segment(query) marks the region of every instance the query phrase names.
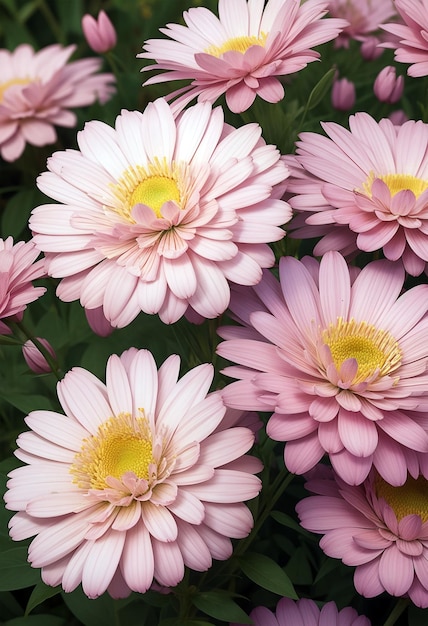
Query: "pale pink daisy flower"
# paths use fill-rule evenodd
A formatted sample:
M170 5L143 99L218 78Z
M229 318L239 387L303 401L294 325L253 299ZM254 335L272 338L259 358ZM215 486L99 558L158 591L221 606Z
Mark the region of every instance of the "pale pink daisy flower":
M78 135L79 149L55 153L48 161L49 171L38 177L38 186L45 193L64 204L45 204L34 210L30 219L36 245L45 253L48 274L62 279L56 294L64 301L79 300L86 309L98 309L114 327L124 327L142 311L151 314L158 313L164 323L176 322L189 307L205 318L215 318L227 308L230 296L229 281L249 286L261 280L262 268L274 265L274 255L268 243L281 239L285 233L281 226L291 218L291 208L281 199L288 171L278 150L262 141L260 125L249 124L237 129L225 124L221 107L212 110L210 103L200 103L188 109L176 120L164 98L148 104L144 113L124 111L117 117L115 130L102 122L90 121Z
M422 608L428 608L428 484L424 477L408 477L404 485L396 487L390 485L373 470L360 486L351 486L342 481L329 467L319 466L308 474L307 489L315 495L302 499L296 506L301 525L306 529L323 535L319 545L328 556L341 559L347 566L355 566L354 583L356 590L365 597L375 597L386 591L389 595L409 597L414 604Z
M338 18L342 18L346 20L348 24L339 35L335 42L336 47L349 47L349 43L351 39L363 42L369 41L371 44L375 38L379 42L378 34L382 24L396 15L396 11L392 0L329 0L328 5L329 15Z
M68 62L76 47L72 46L63 47L58 44L49 45L36 53L29 44L22 44L16 48L14 52L4 49L0 50L0 155L7 161L13 161L20 157L27 143L37 146L42 146L54 143L57 137L55 126L72 127L76 125L77 119L75 114L69 109L93 104L97 100L102 104L106 102L114 92L114 76L109 73L97 73L102 63L102 59L90 58Z
M93 599L106 591L114 597L124 597L132 591L144 593L154 581L163 586L174 586L183 579L185 566L197 571L206 571L215 559L224 560L232 555L231 539L246 537L253 526L252 514L242 502L257 496L262 483L254 474L262 469L259 459L245 454L254 442L254 433L243 426L221 428L226 409L218 392L208 393L213 377L213 365L204 364L192 369L179 380L180 358L171 355L158 370L150 351L132 348L120 356L114 355L108 359L105 384L85 369L73 368L57 386L58 396L65 414L42 410L31 412L25 420L31 430L19 436L16 457L28 464L10 472L5 500L7 509L19 512L10 520L10 536L17 541L36 535L29 547L28 559L33 567L42 569L42 580L49 585L61 585L66 592L72 591L81 583L85 594Z
M398 13L404 23L398 23L384 24L382 28L393 35L395 39L391 42L387 42L382 46L395 49L394 57L397 62L407 63L411 64L406 73L412 77L420 77L428 75L428 42L427 38L428 24L428 0L395 0L395 6Z
M356 610L350 607L345 607L339 611L334 602L328 602L320 609L314 601L306 598L302 598L296 601L286 598L281 598L276 607L275 613L265 607L261 606L257 607L251 611L250 617L254 626L365 626L370 626L370 620L364 616L358 616ZM239 624L235 623L230 626L239 626Z
M36 260L39 254L32 241L27 242L19 241L15 245L11 236L4 240L0 238L0 320L9 319L13 321L20 321L28 304L36 300L46 292L45 287L36 287L32 284L33 280L46 276L44 259ZM10 334L10 329L4 321L0 321L0 334Z
M267 270L257 287L236 290L229 306L233 317L244 326L220 326L219 335L226 340L216 348L221 356L238 364L225 368L224 373L239 380L228 385L221 391L226 405L247 410L274 411L267 424L267 433L273 440L286 441L284 456L286 466L293 473L302 474L309 470L327 453L338 475L351 484L361 483L374 465L382 476L392 484L399 485L405 482L408 470L413 476L428 471L423 459L428 451L428 315L428 285L419 285L402 294L405 273L401 265L382 260L369 263L360 271L349 267L338 252L329 252L319 262L309 256L300 261L292 257L282 257L279 266L280 282Z
M215 102L223 93L230 111L238 113L249 108L257 95L268 102L275 103L284 98L284 89L278 77L295 73L320 57L319 53L312 48L335 38L347 24L346 20L330 18L322 19L328 11L328 3L324 0L270 0L265 4L265 0L219 0L218 7L219 18L205 7L192 8L182 14L186 25L170 24L159 30L170 39L151 39L145 42L144 51L137 57L156 61L153 65L144 67L142 71L153 70L168 70L149 79L143 85L167 82L173 80L192 80L190 84L169 94L168 99L176 98L174 105L175 110L180 110L196 97L201 101Z
M287 184L290 205L301 214L289 227L298 229L291 236L301 238L324 235L314 248L314 255L321 255L332 249L341 251L346 255L357 251L371 252L379 250L391 261L401 260L408 274L417 276L427 268L428 255L428 123L410 120L397 127L389 118L377 122L369 114L361 112L349 117L349 130L333 122L321 123L327 136L311 132L302 133L297 144L296 155L290 155L285 159L292 173Z

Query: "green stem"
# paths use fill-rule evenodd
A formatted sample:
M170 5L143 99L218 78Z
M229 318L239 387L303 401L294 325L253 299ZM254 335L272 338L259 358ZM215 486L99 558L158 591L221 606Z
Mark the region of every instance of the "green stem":
M406 598L401 598L396 604L385 622L383 626L393 626L396 622L400 616L405 610L409 604L409 600Z
M64 44L63 32L57 20L51 10L48 4L43 0L39 0L38 4L39 8L56 39L59 43Z

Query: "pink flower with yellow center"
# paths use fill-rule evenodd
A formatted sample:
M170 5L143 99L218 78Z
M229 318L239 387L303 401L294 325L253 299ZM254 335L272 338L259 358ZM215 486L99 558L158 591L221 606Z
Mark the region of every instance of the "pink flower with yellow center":
M315 495L303 499L296 506L301 525L306 529L323 535L319 545L328 556L341 559L346 565L355 566L354 583L356 590L365 597L375 597L386 591L392 596L409 597L414 604L422 608L428 608L428 480L421 476L415 478L408 476L403 486L391 486L375 471L371 472L362 485L351 486L342 481L330 468L319 466L309 473L306 488Z
M299 238L323 236L314 249L314 255L321 255L330 250L337 250L347 255L359 251L370 252L382 250L385 257L392 261L400 260L409 274L417 276L427 268L428 255L428 123L410 120L397 127L390 119L383 119L378 123L369 114L360 112L349 118L350 131L334 123L321 123L327 136L310 132L300 134L296 154L287 157L286 161L292 173L287 186L290 204L299 214L290 227L295 229L292 236Z
M291 209L282 199L288 171L278 149L263 142L259 125L251 124L235 129L225 124L221 108L212 109L210 104L202 103L188 109L176 120L164 98L149 104L144 113L124 111L117 119L115 129L101 122L89 122L78 135L79 150L58 151L48 161L49 171L39 177L38 186L46 194L63 203L42 205L33 211L30 222L37 247L45 253L48 274L62 280L56 293L64 301L80 300L82 306L103 315L112 326L125 327L142 311L160 316L165 323L176 322L189 308L204 318L215 318L227 308L230 296L229 281L252 286L261 279L262 268L274 265L274 255L268 243L281 239L286 232L280 227L291 218Z
M106 102L114 92L114 75L107 73L96 74L102 63L101 59L91 58L68 62L69 58L75 50L75 46L63 47L59 44L49 45L36 53L29 44L22 44L12 52L4 49L0 51L0 154L4 160L13 161L20 157L27 142L38 147L54 143L57 137L55 126L72 127L76 125L76 115L69 109L93 104L97 99L101 103Z
M7 509L19 512L10 520L10 535L16 542L35 535L29 547L28 559L33 567L42 569L42 580L50 586L62 585L64 591L72 591L81 583L85 594L93 599L107 591L114 597L124 597L133 590L144 594L154 580L162 586L174 586L183 579L185 566L198 571L209 569L213 559L228 559L232 552L231 538L244 538L253 526L252 515L243 502L256 496L262 484L254 474L262 468L260 460L245 454L253 444L254 434L251 429L239 425L240 413L228 414L219 393L208 393L213 377L213 367L208 364L199 365L178 380L180 360L176 355L169 357L158 370L150 352L133 348L119 356L113 355L108 360L105 384L83 368L73 368L58 385L58 396L65 414L41 410L31 412L25 420L31 430L19 435L16 456L27 464L10 472L5 500Z
M279 267L280 283L267 270L261 282L252 289L236 289L230 302L231 315L242 325L221 327L218 334L225 340L217 348L219 355L238 364L226 368L224 372L237 380L221 390L227 406L249 410L274 411L267 424L267 433L272 439L286 442L284 454L285 464L291 472L301 475L311 468L327 453L335 470L348 484L359 484L365 479L373 464L384 479L395 485L404 484L408 472L415 477L421 472L428 477L428 465L424 460L428 451L428 315L428 285L419 285L402 294L405 273L401 265L382 260L370 263L360 271L349 267L338 252L328 252L319 262L306 256L301 262L292 257L282 257Z
M175 110L180 110L196 97L201 101L215 102L221 95L225 94L227 105L234 112L239 113L249 108L257 95L268 102L277 102L284 97L284 89L278 77L295 73L320 57L319 53L312 48L335 38L348 23L344 20L324 17L328 11L328 2L321 0L267 0L219 0L218 7L219 18L205 7L192 8L182 14L186 26L171 23L160 31L170 39L149 39L137 57L156 61L154 65L146 66L143 70L168 70L147 80L144 85L167 82L173 80L192 80L190 84L171 93L167 99L177 98L173 105Z

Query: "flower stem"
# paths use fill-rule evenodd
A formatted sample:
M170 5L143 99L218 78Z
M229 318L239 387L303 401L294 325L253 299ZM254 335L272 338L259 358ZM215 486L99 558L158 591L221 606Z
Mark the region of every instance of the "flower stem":
M385 622L383 626L393 626L396 622L401 614L402 614L409 604L409 600L406 598L401 598L396 604Z

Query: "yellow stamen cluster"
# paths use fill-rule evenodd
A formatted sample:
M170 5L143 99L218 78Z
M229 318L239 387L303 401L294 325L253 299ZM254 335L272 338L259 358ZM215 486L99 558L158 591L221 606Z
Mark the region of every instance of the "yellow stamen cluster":
M428 180L421 179L409 174L397 174L399 173L382 175L375 175L372 171L367 180L363 185L364 193L370 197L372 195L371 191L372 185L375 179L380 179L388 186L391 196L392 197L402 190L411 190L417 199L428 187Z
M83 489L104 489L108 486L106 482L106 477L113 477L119 479L127 472L133 472L138 479L149 479L149 465L154 462L152 451L152 441L150 429L145 418L133 418L129 413L124 413L110 418L99 426L97 433L89 438L84 440L80 451L76 455L70 471L73 476L73 482Z
M28 78L15 78L10 80L3 83L0 83L0 103L3 101L4 95L7 90L12 86L17 85L26 85L30 83L32 81Z
M422 475L415 479L409 476L404 485L396 487L390 485L377 474L375 481L375 490L378 498L383 498L393 510L398 520L400 520L406 516L414 514L419 515L423 523L428 521L428 482Z
M220 46L210 46L204 50L204 52L218 58L222 56L225 52L234 51L244 54L249 47L256 45L264 47L266 42L267 34L262 32L259 37L253 36L243 36L229 39Z
M335 324L331 324L322 333L322 338L324 342L330 349L333 361L338 371L345 360L353 358L357 360L358 370L352 382L354 384L364 381L376 372L381 376L389 374L399 366L401 359L401 353L398 343L388 331L382 330L364 321L357 322L353 319L347 321L340 317Z

